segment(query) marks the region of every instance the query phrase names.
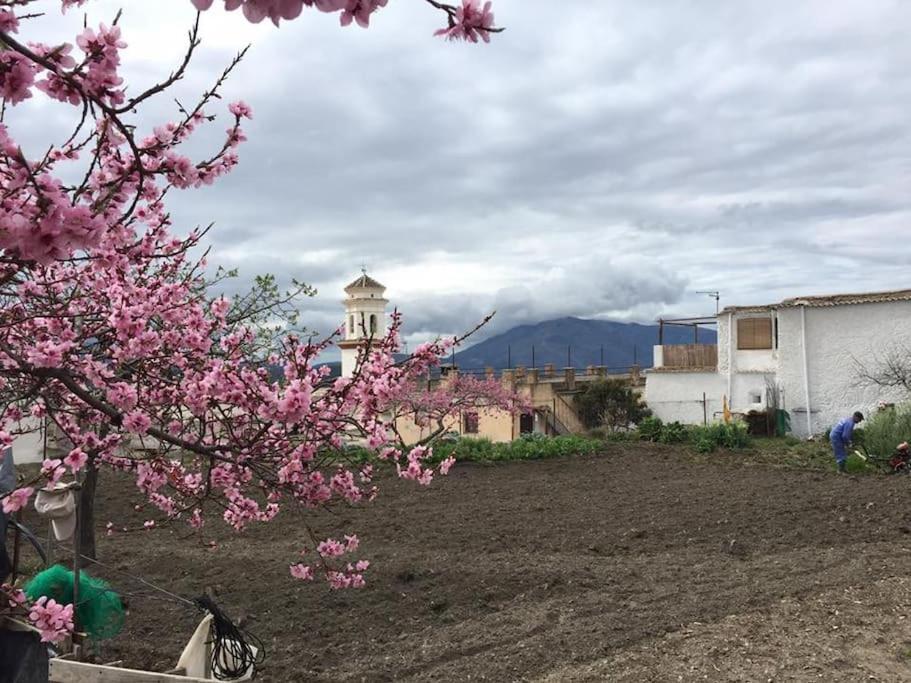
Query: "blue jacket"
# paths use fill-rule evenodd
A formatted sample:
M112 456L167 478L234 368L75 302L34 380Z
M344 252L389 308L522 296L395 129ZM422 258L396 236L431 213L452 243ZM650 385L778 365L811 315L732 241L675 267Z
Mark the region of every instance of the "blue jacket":
M853 415L840 420L832 430L830 436L831 443L841 443L845 445L851 443L855 426Z

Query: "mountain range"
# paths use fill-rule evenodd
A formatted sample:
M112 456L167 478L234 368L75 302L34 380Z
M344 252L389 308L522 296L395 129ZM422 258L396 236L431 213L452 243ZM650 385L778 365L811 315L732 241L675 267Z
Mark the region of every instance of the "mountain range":
M578 368L602 364L612 369L625 369L637 362L643 369L653 366L653 346L658 343L658 325L649 325L567 317L533 324L521 325L473 345L455 354L455 362L461 369L478 370L490 367L501 369L518 366L539 367L552 362L559 369L571 365ZM694 343L693 329L679 326L665 326L664 339L665 344ZM700 343L717 343L715 330L700 328L698 338ZM341 362L328 362L334 377L340 374Z
M658 344L658 325L650 325L566 317L533 324L522 325L480 342L455 354L455 362L462 369L481 369L487 367L499 369L521 365L529 367L552 363L558 368L572 366L581 368L590 365L604 365L610 368L626 368L637 362L643 369L653 365L653 346ZM694 333L692 327L664 326L664 344L694 343ZM703 343L717 343L715 330L700 328L698 342Z

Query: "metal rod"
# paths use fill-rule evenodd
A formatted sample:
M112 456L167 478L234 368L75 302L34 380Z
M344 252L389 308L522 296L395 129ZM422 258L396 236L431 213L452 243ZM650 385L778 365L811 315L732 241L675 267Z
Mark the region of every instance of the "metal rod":
M14 543L13 550L12 569L10 581L10 585L15 585L18 577L18 572L20 560L21 534L20 526L15 525L14 534ZM22 516L21 508L15 515L15 519L17 522L21 522ZM5 542L5 539L0 539L0 542Z
M79 661L81 657L81 645L76 642L77 634L82 626L79 622L78 615L80 575L80 561L81 529L82 525L81 515L79 514L81 502L80 488L78 482L73 488L76 507L76 516L73 541L73 574L74 578L73 593L73 622L74 626L73 633L73 653L76 660Z

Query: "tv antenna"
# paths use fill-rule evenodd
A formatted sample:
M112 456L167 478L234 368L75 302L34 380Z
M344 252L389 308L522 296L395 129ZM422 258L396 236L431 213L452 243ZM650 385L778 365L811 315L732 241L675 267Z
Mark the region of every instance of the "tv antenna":
M709 296L715 300L716 308L716 316L720 311L720 291L698 291L695 293Z

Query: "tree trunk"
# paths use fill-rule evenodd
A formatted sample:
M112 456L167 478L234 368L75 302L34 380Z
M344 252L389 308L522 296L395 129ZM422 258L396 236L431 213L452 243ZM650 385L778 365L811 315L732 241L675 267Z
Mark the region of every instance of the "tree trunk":
M83 555L92 559L96 559L94 505L98 476L98 470L95 465L94 457L90 457L85 469L85 474L79 498L79 552Z

